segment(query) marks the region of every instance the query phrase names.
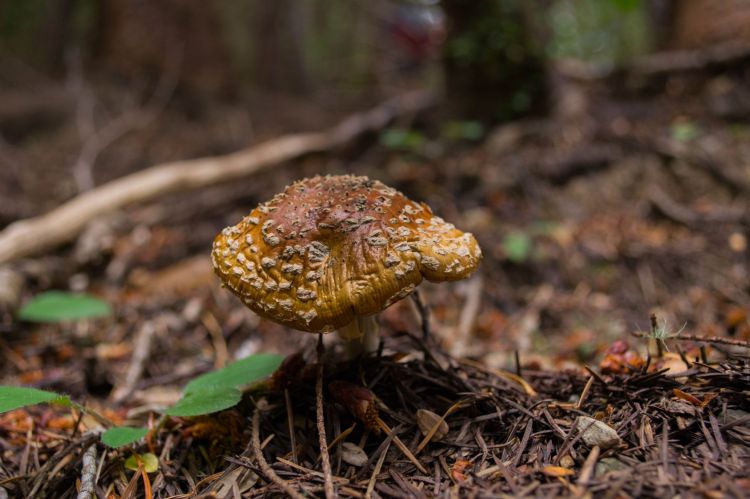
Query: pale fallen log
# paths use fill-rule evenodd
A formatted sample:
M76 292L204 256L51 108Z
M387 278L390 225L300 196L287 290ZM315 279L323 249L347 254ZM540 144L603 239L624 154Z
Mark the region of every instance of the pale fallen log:
M368 111L353 115L326 131L286 135L228 155L171 162L155 166L115 180L79 195L44 215L14 222L0 233L0 264L39 253L71 240L91 221L103 214L133 203L149 201L168 193L198 188L248 175L309 153L323 151L343 145L361 134L382 128L397 116L422 111L436 102L432 93L420 91L400 96L385 102Z

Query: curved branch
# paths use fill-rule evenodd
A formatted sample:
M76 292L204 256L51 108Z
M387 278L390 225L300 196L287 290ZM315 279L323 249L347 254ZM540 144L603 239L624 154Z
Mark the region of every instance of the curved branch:
M364 133L382 128L397 116L421 111L431 106L436 101L431 93L420 91L397 97L361 114L353 115L326 131L286 135L228 155L172 162L155 166L115 180L79 195L46 214L13 223L0 233L0 264L35 254L71 240L91 221L101 215L130 204L147 201L168 193L202 187L252 174L279 163L291 160L306 154L328 150L343 145Z

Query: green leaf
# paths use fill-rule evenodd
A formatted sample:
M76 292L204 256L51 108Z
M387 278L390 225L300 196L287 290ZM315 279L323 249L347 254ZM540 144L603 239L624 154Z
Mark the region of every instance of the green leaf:
M30 405L45 403L60 403L69 405L70 401L67 397L56 393L33 388L9 386L0 386L0 413L9 411Z
M144 470L148 473L153 473L157 471L159 466L159 462L157 456L152 453L145 453L143 454L133 454L124 463L125 468L135 471L138 471L139 467L139 461L143 464Z
M415 152L419 150L424 146L426 139L424 135L420 131L400 128L388 128L381 134L380 139L381 144L388 149Z
M185 386L184 391L185 395L195 392L201 392L214 390L219 391L225 391L229 389L239 389L271 374L280 366L284 356L274 354L255 354L229 364L222 369L204 374L194 379Z
M451 121L444 124L442 128L442 133L447 139L454 140L461 140L476 141L482 138L485 132L483 125L479 122L475 121Z
M513 232L504 236L502 243L503 248L507 257L515 263L524 263L528 258L532 248L532 240L528 235L522 232Z
M107 430L101 435L101 439L104 444L110 447L115 448L125 446L137 441L146 436L148 432L148 428L118 427L114 427Z
M240 390L248 385L272 374L281 364L283 356L275 354L256 354L234 362L219 370L199 376L185 386L183 398L177 404L166 411L167 415L173 416L188 417L208 414L232 407L241 401L242 394Z
M81 294L74 294L61 291L48 291L38 295L22 307L19 313L20 319L33 322L56 322L106 316L111 313L111 308L106 302L90 296Z
M670 133L673 140L684 143L689 142L696 138L699 134L699 129L695 123L688 121L681 121L671 125Z
M188 393L172 407L167 410L166 414L170 416L186 417L190 417L208 414L220 411L237 405L241 399L242 394L237 388L230 388L221 390L202 390Z

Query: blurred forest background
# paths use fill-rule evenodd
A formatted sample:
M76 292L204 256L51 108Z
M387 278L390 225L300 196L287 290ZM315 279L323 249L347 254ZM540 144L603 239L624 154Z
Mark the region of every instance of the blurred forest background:
M474 359L493 369L576 369L585 363L620 373L625 349L642 365L647 345L629 333L650 330L652 312L662 337L682 333L750 340L750 250L750 0L214 0L0 0L0 384L60 390L82 401L98 400L116 422L125 420L126 407L153 408L176 402L183 384L197 375L258 351L291 354L315 339L259 318L219 286L208 259L213 236L296 179L323 173L369 175L432 207L436 213L478 238L485 256L477 275L461 283L420 286L435 339L454 356ZM430 102L349 140L245 176L191 190L186 187L101 214L63 243L12 256L4 251L17 221L40 215L112 181L172 161L226 155L290 133L327 130L345 118L417 90ZM19 320L17 311L36 294L52 289L91 293L113 305L110 316L88 321L36 324ZM403 300L379 315L385 336L397 341L399 331L419 331L420 319L412 300ZM689 344L684 353L694 358L707 352ZM29 462L22 462L7 476L22 475ZM666 361L688 367L674 352ZM191 490L185 481L171 492Z
M748 336L748 156L750 2L687 0L290 1L181 1L6 0L0 3L0 227L47 211L81 193L119 177L167 161L229 153L288 132L320 130L353 113L410 90L429 89L439 96L432 109L407 116L330 154L311 154L267 173L101 215L72 243L40 257L6 264L3 325L6 332L19 330L12 311L33 293L50 287L94 292L120 304L118 328L101 330L98 342L118 344L132 335L151 314L179 317L180 337L206 337L205 310L221 318L222 358L255 349L284 349L302 340L243 310L217 286L206 259L213 235L296 178L322 173L364 173L404 190L462 228L476 233L486 253L481 273L466 284L426 288L441 339L457 353L490 357L494 364L505 364L516 349L526 360L592 361L612 339L648 326L648 316L655 309L671 329ZM404 305L383 315L393 330L403 327ZM0 376L15 378L31 366L7 362ZM115 371L95 381L105 395L118 378ZM172 344L170 326L165 326L160 341ZM151 366L157 378L173 366ZM127 306L140 311L134 323L128 317Z

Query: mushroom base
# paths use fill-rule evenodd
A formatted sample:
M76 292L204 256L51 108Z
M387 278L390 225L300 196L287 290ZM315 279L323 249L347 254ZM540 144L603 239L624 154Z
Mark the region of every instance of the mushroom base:
M343 341L345 353L348 359L353 359L359 355L372 353L377 351L379 344L379 327L374 314L367 316L358 316L350 323L342 327L337 330L338 335Z

